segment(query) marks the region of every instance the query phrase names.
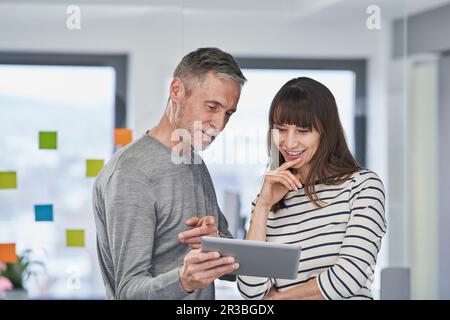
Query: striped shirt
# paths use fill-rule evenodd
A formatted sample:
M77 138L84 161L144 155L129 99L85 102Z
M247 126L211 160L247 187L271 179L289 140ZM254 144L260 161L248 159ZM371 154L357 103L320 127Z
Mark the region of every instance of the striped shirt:
M267 242L300 244L302 248L297 279L293 280L264 278L247 276L239 276L237 280L238 289L245 299L262 299L273 285L279 292L307 282L314 277L322 294L327 299L372 299L370 287L382 238L386 231L385 208L384 209L385 197L383 184L375 172L360 169L340 185L316 184L317 196L326 204L320 208L316 207L305 194L304 189L288 192L284 199L285 208L281 209L275 213L269 211L266 234Z

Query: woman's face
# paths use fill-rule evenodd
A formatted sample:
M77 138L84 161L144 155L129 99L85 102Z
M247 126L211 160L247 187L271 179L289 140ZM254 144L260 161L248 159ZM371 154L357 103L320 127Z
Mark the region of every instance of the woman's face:
M273 136L273 141L283 156L286 162L301 158L300 162L291 168L300 169L301 174L306 174L309 167L309 163L319 146L320 138L320 133L315 129L313 127L311 132L308 128L297 127L296 125L280 124L274 124L273 129L274 129L273 134L278 136Z

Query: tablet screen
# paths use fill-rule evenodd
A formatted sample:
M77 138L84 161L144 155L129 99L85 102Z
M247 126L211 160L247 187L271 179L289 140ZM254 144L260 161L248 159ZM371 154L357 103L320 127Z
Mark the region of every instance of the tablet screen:
M301 248L300 245L292 244L284 244L250 240L220 238L204 236L202 239L202 245L201 249L203 252L218 251L223 256L233 256L239 264L239 268L232 274L286 279L297 279Z

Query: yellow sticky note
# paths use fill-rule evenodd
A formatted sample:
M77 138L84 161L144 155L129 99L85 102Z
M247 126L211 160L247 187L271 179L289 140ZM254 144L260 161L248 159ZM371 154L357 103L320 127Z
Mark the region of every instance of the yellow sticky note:
M16 247L15 243L0 243L0 262L7 263L17 263Z
M0 172L0 189L16 189L17 187L17 177L16 172Z
M66 246L69 247L84 247L85 245L85 235L84 230L78 229L74 229L72 230L66 230Z
M115 131L115 140L114 145L117 146L124 146L131 142L132 140L132 132L130 129L122 128L116 128Z
M103 167L104 165L104 160L86 160L86 176L89 177L96 177Z

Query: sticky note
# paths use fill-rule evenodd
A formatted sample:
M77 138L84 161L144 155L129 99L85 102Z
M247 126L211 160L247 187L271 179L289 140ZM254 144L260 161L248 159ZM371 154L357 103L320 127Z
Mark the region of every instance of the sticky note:
M40 131L39 134L39 149L57 149L57 132L51 131L53 132L47 131Z
M104 160L86 160L86 176L89 177L96 177L103 167L104 163Z
M35 221L53 221L53 207L50 203L49 205L35 205Z
M15 263L17 262L16 247L15 243L0 243L0 262L7 263Z
M79 229L77 230L73 229L75 230L66 230L66 246L69 247L84 247L85 245L85 237L84 230Z
M16 189L17 187L17 177L16 172L0 172L0 189Z
M132 132L130 129L122 128L118 128L116 129L115 130L115 136L114 145L117 146L124 146L131 142L132 140Z

